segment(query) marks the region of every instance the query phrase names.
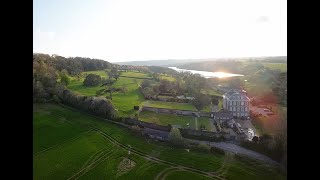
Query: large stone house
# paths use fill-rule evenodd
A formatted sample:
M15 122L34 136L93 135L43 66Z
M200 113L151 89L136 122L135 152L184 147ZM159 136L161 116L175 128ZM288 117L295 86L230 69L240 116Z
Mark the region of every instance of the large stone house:
M234 117L242 117L246 118L249 117L249 105L250 99L246 96L246 92L242 90L230 90L223 95L223 106L224 110L226 110L231 111Z

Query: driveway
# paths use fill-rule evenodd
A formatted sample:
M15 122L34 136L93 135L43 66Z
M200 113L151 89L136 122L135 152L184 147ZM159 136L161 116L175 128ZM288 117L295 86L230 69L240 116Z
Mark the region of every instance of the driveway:
M262 161L267 162L274 165L278 165L280 164L270 158L264 155L259 153L242 147L231 143L223 142L213 142L205 141L193 140L199 142L203 142L213 147L216 147L223 150L237 154L240 154L248 156L252 158L257 159Z

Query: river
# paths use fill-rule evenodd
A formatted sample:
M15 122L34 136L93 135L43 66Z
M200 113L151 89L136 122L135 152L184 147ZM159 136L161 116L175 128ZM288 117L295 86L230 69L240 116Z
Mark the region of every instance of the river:
M243 76L245 75L237 74L222 72L216 72L200 71L194 70L180 69L176 67L167 67L174 70L175 70L179 72L190 72L194 74L199 74L204 77L207 78L221 78L230 77Z

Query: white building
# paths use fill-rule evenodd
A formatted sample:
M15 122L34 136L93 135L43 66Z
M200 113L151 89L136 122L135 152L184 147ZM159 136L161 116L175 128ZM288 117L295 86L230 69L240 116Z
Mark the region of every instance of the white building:
M223 96L223 107L224 109L232 112L233 116L238 117L245 117L243 118L249 117L249 105L250 99L246 96L246 92L242 90L233 90L226 92Z

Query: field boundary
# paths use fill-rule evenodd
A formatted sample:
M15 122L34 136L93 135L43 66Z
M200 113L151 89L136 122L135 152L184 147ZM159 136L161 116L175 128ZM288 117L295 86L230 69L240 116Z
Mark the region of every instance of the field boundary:
M72 123L77 124L81 126L86 127L91 130L98 132L101 136L108 140L112 143L118 146L123 149L128 151L129 150L134 154L135 154L144 158L157 163L166 165L172 167L176 167L176 168L190 172L192 172L211 178L225 179L225 178L215 174L216 173L208 172L191 167L189 167L181 165L167 161L159 159L153 156L147 154L141 151L123 144L108 134L98 128L94 126L81 123L70 120L65 120Z
M114 121L107 119L102 118L79 110L69 106L60 104L60 105L65 106L65 107L76 111L81 113L86 114L92 117L114 123L115 124L129 128L130 128L130 126L126 124L119 122ZM213 143L209 141L198 140L187 138L188 139L195 141L207 143ZM270 161L266 161L262 159L258 159L254 157L248 156L247 157L264 162L268 162ZM215 146L218 148L224 151L228 151L228 150L221 148L223 147ZM99 131L99 129L92 126L86 125L85 126L94 128L94 130L98 129ZM203 133L207 133L209 132L203 131L199 131L198 132ZM187 130L190 131L197 131L195 130ZM124 145L127 149L128 150L129 148ZM244 149L248 150L248 149L241 147ZM115 140L115 139L110 136L111 138ZM254 152L260 154L260 153L253 151ZM184 129L182 130L186 130L188 129ZM142 154L143 152L140 151ZM67 119L66 121L68 121ZM212 131L211 133L213 133ZM140 150L136 150L138 151Z

